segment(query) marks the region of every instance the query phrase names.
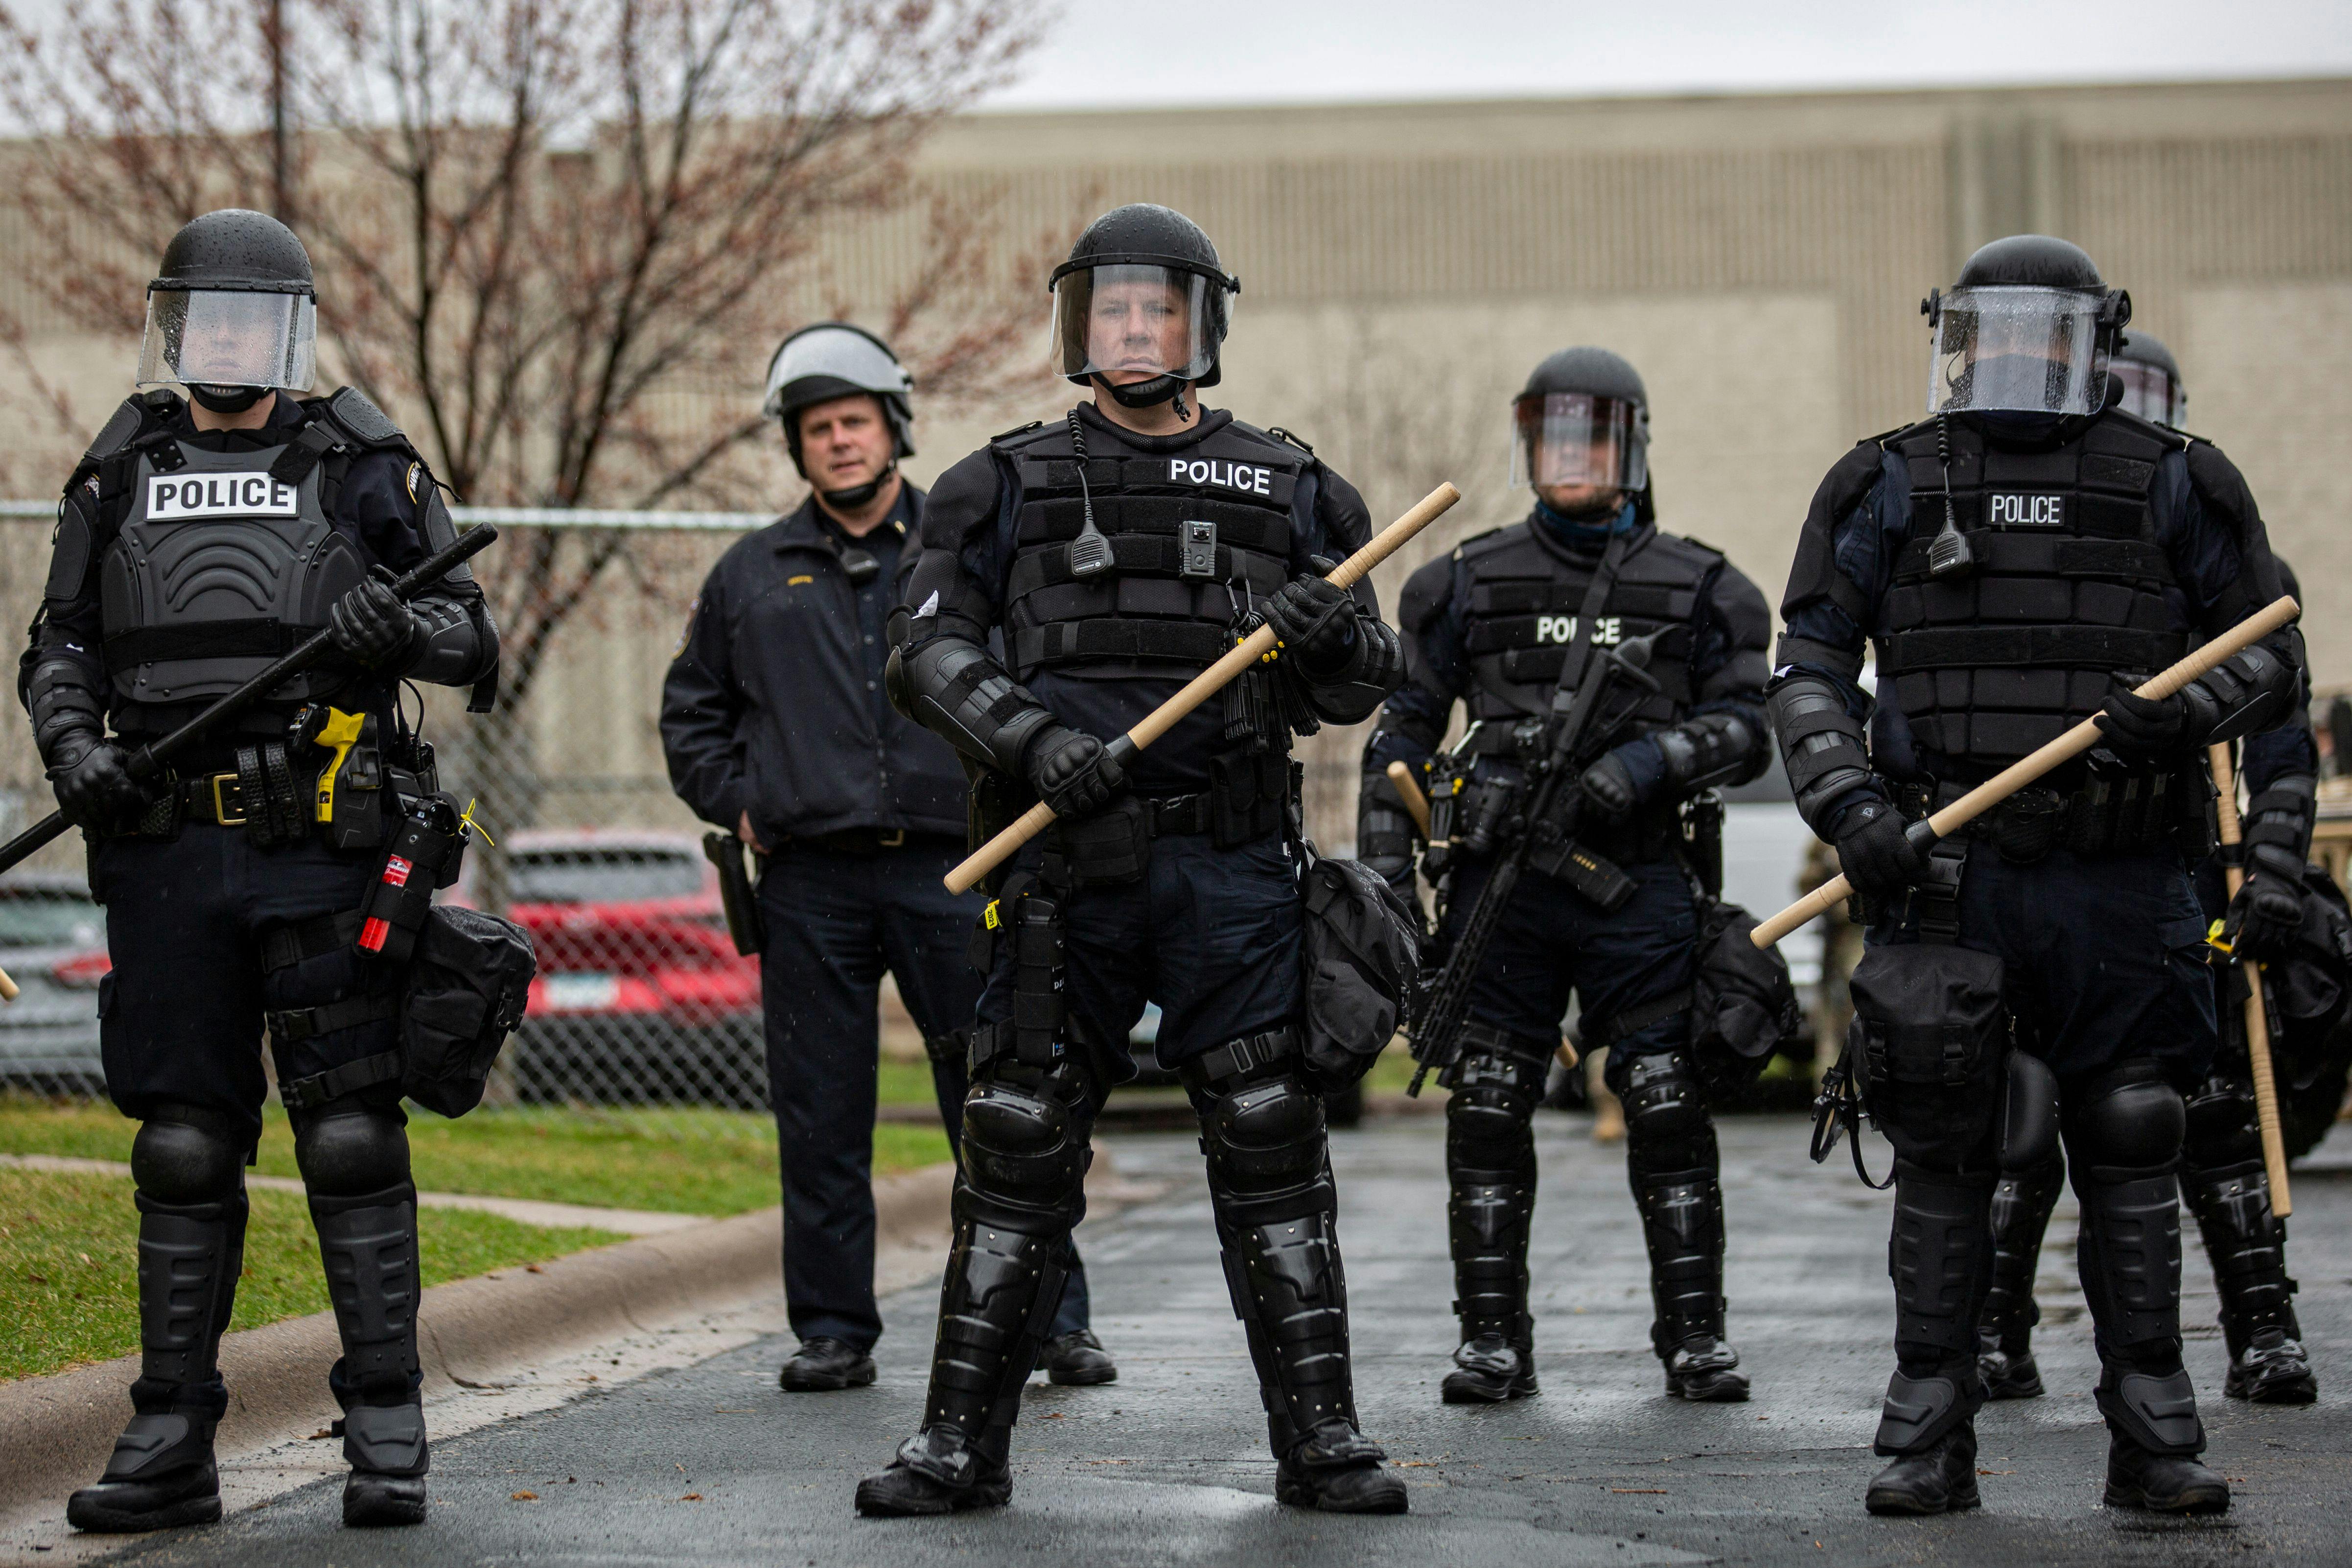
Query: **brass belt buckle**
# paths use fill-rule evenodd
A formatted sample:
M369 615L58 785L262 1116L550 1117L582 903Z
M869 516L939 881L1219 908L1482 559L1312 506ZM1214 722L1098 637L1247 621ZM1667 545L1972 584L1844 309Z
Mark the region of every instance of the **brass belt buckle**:
M902 828L885 830L877 830L877 843L879 847L889 848L902 847L906 838L906 831Z
M237 773L229 772L213 774L210 780L211 798L217 825L226 826L246 825L248 819L245 815L231 816L223 795L224 785L238 785L239 807L243 807L241 785Z

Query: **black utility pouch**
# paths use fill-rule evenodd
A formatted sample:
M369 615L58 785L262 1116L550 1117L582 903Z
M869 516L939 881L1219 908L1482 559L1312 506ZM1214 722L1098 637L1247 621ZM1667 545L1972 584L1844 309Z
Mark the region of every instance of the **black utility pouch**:
M1692 993L1692 1038L1708 1089L1719 1094L1752 1084L1776 1049L1803 1035L1803 1016L1785 959L1777 947L1759 949L1750 937L1758 921L1742 906L1717 901L1703 907Z
M1150 825L1143 800L1127 795L1097 811L1078 817L1055 819L1048 847L1060 852L1071 885L1079 887L1120 884L1139 880L1149 864Z
M1864 1106L1903 1158L1959 1169L1988 1148L2000 1099L2000 1079L2011 1043L2011 1019L2003 1000L2005 967L2000 958L1946 942L1870 946L1855 970L1850 985L1854 1010L1851 1049L1859 1065Z
M523 1017L536 968L535 952L526 930L512 921L472 909L444 906L432 909L415 942L400 1017L403 1057L402 1089L406 1097L443 1116L458 1117L480 1103L488 1076L507 1037Z
M1224 850L1253 843L1284 828L1290 782L1290 765L1286 753L1269 751L1262 752L1234 752L1211 758L1211 836L1213 847Z
M1422 940L1419 921L1391 886L1358 861L1318 858L1303 873L1302 887L1305 916L1302 948L1305 995L1304 1048L1311 1087L1326 1093L1356 1082L1370 1069L1402 1022L1420 968Z

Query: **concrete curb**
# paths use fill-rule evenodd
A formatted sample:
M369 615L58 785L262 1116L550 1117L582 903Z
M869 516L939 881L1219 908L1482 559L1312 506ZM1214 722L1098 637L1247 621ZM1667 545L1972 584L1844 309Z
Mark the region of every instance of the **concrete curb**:
M772 1208L429 1289L419 1308L420 1352L428 1398L451 1387L488 1384L524 1365L582 1350L613 1335L650 1331L673 1319L707 1313L744 1299L782 1292L781 1209ZM0 1385L0 1511L63 1494L98 1476L130 1411L125 1392L137 1373L138 1357L128 1356L51 1376ZM216 1444L224 1454L262 1447L324 1427L338 1415L324 1374L341 1350L331 1313L323 1313L231 1334L222 1342L221 1363L231 1399ZM878 1241L897 1246L935 1241L948 1231L953 1165L942 1163L875 1182Z

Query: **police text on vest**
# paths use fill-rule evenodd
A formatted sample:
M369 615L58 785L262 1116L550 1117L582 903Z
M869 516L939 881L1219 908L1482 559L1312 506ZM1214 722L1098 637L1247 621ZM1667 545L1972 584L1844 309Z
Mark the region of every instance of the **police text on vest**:
M1537 617L1537 640L1538 644L1554 643L1565 645L1576 640L1579 617L1572 616L1543 616ZM1596 646L1616 646L1622 641L1621 616L1596 617L1593 639Z
M1995 494L1989 496L1989 521L1992 526L2063 527L2063 495Z
M218 517L263 516L296 516L298 510L298 487L276 480L265 472L149 477L146 515L152 520L169 521Z
M1170 481L1177 483L1216 485L1259 495L1270 496L1273 471L1269 468L1216 459L1187 459L1179 458L1170 459Z

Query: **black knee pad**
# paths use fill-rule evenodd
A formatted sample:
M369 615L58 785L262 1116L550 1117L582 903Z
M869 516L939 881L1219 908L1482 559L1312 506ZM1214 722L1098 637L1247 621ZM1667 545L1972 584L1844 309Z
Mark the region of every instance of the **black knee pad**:
M1629 1162L1644 1171L1685 1172L1713 1167L1717 1157L1713 1128L1702 1097L1697 1071L1688 1053L1681 1049L1635 1058L1626 1068L1620 1094L1625 1110Z
M411 1174L404 1114L398 1110L338 1100L302 1119L296 1130L296 1158L312 1198L362 1197L410 1184Z
M2186 1113L2182 1098L2153 1062L2129 1062L2095 1076L2071 1094L2065 1122L2069 1141L2083 1157L2071 1163L2079 1171L2085 1167L2109 1171L2145 1171L2170 1167L2181 1153L2186 1131Z
M246 1151L218 1128L162 1116L144 1121L133 1141L131 1163L138 1192L155 1201L174 1205L193 1205L226 1201L238 1190Z
M1327 1169L1327 1136L1322 1100L1296 1079L1287 1075L1246 1084L1210 1086L1196 1092L1212 1194L1232 1223L1275 1223L1333 1210L1336 1202Z
M1090 1121L1051 1093L1018 1083L988 1079L971 1088L963 1110L962 1157L964 1181L975 1194L1049 1223L1074 1223L1081 1205L1084 1176L1090 1161ZM1014 1224L1011 1215L1003 1215L994 1223Z
M1450 1076L1451 1094L1446 1104L1448 1160L1451 1168L1513 1172L1533 1162L1530 1121L1542 1091L1547 1063L1543 1059L1500 1052L1466 1055Z
M2251 1087L2218 1073L2203 1081L2185 1100L2185 1152L2189 1167L2204 1170L2261 1158L2260 1131Z

